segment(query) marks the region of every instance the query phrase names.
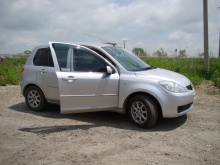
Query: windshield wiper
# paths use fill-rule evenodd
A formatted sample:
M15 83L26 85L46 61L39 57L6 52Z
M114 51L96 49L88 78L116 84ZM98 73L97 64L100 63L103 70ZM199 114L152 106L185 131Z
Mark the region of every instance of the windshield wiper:
M147 70L156 69L155 67L149 66L151 67L142 68L130 70L131 71L143 71Z
M156 69L155 67L151 66L149 67L143 68L143 70L147 70Z

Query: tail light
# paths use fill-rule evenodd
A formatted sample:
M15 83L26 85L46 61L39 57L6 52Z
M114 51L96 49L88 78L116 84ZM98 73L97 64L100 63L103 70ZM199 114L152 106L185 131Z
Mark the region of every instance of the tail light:
M22 67L21 72L24 72L24 68L23 69Z

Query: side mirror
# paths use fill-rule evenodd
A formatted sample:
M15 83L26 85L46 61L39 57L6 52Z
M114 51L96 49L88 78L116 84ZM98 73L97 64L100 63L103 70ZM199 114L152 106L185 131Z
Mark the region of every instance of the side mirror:
M107 73L109 74L113 74L115 72L110 66L106 66Z

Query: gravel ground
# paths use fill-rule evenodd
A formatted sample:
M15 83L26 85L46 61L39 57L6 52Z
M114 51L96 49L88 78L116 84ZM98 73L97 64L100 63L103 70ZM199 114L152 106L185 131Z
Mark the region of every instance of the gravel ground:
M0 164L4 165L19 164L95 164L186 164L220 164L220 91L214 87L209 81L204 81L204 83L197 88L197 97L192 111L182 117L171 119L161 119L156 126L148 130L137 128L131 124L125 115L108 112L91 113L64 115L59 115L59 106L50 105L45 112L33 112L28 109L20 92L19 86L10 86L0 87Z

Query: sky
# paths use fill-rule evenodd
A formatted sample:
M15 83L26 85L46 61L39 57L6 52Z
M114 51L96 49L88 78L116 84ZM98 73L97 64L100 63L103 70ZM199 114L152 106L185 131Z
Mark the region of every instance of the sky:
M203 52L203 0L0 0L0 54L12 54L21 53L25 50L31 50L36 46L42 44L46 44L50 41L74 43L75 42L82 42L103 43L102 40L115 43L119 46L123 47L125 42L125 48L131 51L135 47L143 48L149 55L161 48L171 57L174 53L175 48L178 52L185 49L187 54L191 56L195 56ZM208 0L209 41L209 50L212 56L217 56L219 48L220 22L220 0ZM91 37L91 35L96 37L98 38Z

